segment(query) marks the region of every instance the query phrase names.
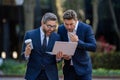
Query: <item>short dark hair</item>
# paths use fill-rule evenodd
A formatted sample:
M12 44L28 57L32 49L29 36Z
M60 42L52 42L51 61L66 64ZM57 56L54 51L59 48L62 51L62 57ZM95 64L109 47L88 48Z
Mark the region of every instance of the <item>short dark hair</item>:
M53 13L48 12L44 14L42 18L42 22L45 23L48 21L52 20L53 21L57 21L57 16Z
M77 19L77 15L75 11L70 9L66 11L65 11L63 15L63 19L69 19L67 20L72 19L76 20Z

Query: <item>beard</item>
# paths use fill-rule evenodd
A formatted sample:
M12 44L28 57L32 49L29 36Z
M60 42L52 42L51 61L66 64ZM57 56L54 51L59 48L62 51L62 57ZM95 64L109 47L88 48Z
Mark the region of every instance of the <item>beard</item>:
M46 35L47 36L49 36L53 33L51 32L55 32L54 31L43 29L43 30Z

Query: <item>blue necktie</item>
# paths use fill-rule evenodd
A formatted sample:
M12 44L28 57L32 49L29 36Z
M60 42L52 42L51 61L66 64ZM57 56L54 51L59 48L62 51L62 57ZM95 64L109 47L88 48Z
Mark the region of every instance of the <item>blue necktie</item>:
M47 44L46 35L44 35L43 43L42 48L44 53L46 50Z

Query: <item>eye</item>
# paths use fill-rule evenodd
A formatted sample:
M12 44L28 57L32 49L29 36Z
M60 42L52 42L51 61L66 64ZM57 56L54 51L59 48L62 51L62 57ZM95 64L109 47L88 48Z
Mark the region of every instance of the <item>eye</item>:
M51 26L53 25L45 25L49 28L53 28L54 30L56 27L56 25Z

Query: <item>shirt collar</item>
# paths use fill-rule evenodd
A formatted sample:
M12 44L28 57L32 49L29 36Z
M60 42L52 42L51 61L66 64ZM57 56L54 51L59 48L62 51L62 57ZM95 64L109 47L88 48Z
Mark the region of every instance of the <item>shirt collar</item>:
M74 30L76 33L78 26L78 22L77 20Z
M43 37L45 34L42 27L40 27L40 32Z

